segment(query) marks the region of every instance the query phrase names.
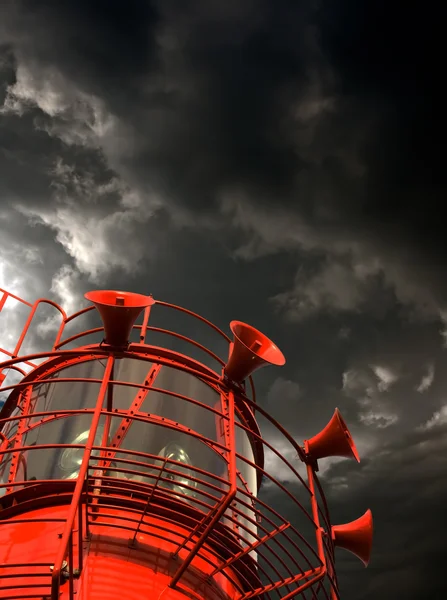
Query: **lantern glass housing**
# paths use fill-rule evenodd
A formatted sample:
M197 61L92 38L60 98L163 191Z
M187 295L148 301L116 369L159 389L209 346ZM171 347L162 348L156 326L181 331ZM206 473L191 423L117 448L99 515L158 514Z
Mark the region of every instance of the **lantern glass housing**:
M211 386L189 373L166 366L160 369L150 390L138 386L148 384L155 365L145 359L116 359L113 376L103 403L103 408L110 411L109 416L101 415L94 440L90 463L104 467L105 476L141 483L157 483L157 487L171 492L177 498L195 506L211 488L219 488L223 494L228 487L228 455L222 448L230 444L225 435L225 423L221 415L223 408L221 395ZM12 482L17 490L21 482L33 480L74 480L78 477L104 372L104 361L96 359L76 363L51 373L51 382L36 383L32 387L29 409L30 417L26 421L20 445L27 448L20 453L20 463ZM249 434L241 426L241 420L236 417L237 426L235 433L238 486L245 492L239 492L240 499L247 504L247 498L256 495L257 485L254 454ZM242 506L243 515L237 519L243 526L240 535L252 541L250 532L257 528L249 520L252 512L249 506ZM19 420L11 420L2 430L12 449L17 433ZM1 483L10 483L11 454L6 453L3 459L0 472ZM18 405L10 416L19 416L21 411ZM138 460L138 465L125 464L130 459ZM149 454L152 458L137 459L140 454ZM46 417L44 413L53 413L60 410L56 416ZM129 412L134 416L132 420L127 419ZM7 488L3 486L0 493L4 494Z

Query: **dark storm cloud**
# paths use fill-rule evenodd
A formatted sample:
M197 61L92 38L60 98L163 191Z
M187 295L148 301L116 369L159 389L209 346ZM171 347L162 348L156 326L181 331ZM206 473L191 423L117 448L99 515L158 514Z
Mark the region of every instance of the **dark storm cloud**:
M414 117L424 110L423 95L434 92L427 62L436 47L414 43L409 32L420 16L410 15L396 42L397 17L391 13L382 24L378 3L367 2L348 10L349 3L335 10L331 3L262 2L226 3L196 1L186 6L179 2L111 3L68 2L12 3L5 10L4 22L12 26L4 35L26 61L53 66L84 92L101 98L111 112L129 125L135 152L117 159L114 165L140 186L158 189L165 199L201 211L218 208L224 194L241 192L257 204L284 207L289 214L304 215L308 223L331 232L335 242L345 238L355 243L384 244L389 254L391 244L399 260L409 267L440 303L444 302L444 284L432 281L437 264L442 264L443 233L434 209L442 194L442 169L437 142L437 104L430 103L430 126ZM274 242L281 247L281 232ZM434 273L427 271L428 261Z
M443 162L443 100L434 66L440 51L439 20L429 9L412 12L376 2L216 1L4 1L0 7L0 284L33 299L41 295L62 298L69 311L79 307L82 293L93 286L128 288L188 306L224 327L233 317L248 321L272 337L288 357L283 371L263 370L256 376L260 401L301 441L324 426L337 404L349 422L365 460L360 467L342 461L324 473L336 522L361 515L371 501L377 525L376 549L370 569L365 572L339 556L344 598L375 599L388 593L422 599L422 566L433 570L442 560L445 547L436 533L444 499L445 463L439 457L445 446L420 445L411 432L437 414L445 417L444 332L447 316L446 242L440 210L446 189ZM445 595L445 586L433 571L433 599ZM339 493L341 477L349 482L348 494ZM378 452L385 444L393 450L390 456ZM397 482L388 464L404 475ZM420 541L411 546L409 534Z
M49 3L26 5L12 18L20 34L20 50L37 62L54 65L85 91L105 99L110 110L130 122L136 136L140 131L138 156L132 156L130 169L142 180L155 181L171 199L202 209L215 202L222 186L238 184L285 195L295 174L297 158L291 144L285 147L278 130L278 114L290 107L282 105L289 95L299 93L299 83L311 69L309 51L314 52L306 10L289 7L293 14L275 9L263 2L250 2L242 8L238 3L194 2L187 7L176 2L153 3L152 10L150 3L132 2L124 7L118 3L107 3L102 6L85 3ZM46 32L41 36L28 36L31 29ZM132 98L133 111L128 110L128 99ZM189 153L193 160L185 160L185 153Z

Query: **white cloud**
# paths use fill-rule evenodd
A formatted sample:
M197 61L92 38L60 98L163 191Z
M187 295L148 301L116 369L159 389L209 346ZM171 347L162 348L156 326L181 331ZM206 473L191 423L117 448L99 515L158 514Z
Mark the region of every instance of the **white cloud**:
M435 412L432 416L425 424L421 425L418 429L424 431L432 429L432 428L442 426L447 424L447 403L440 408L440 410Z
M366 397L371 398L377 392L381 393L388 391L391 386L399 380L399 374L390 367L381 365L371 365L366 369L349 369L342 374L342 382L343 390L348 395L356 397L360 394L366 394Z
M246 244L238 248L235 252L236 256L250 260L283 250L291 250L298 247L308 251L318 250L320 243L320 238L313 228L297 215L292 216L282 208L276 207L275 212L271 212L254 205L246 194L240 191L228 190L222 193L220 200L220 205L222 213L231 219L233 226L243 231L247 240Z
M70 265L64 264L53 276L50 290L54 296L53 300L58 303L68 316L76 312L85 306L85 301L79 288L80 278L79 272ZM61 314L55 311L55 313L37 324L37 333L42 336L46 336L47 334L57 332L61 323Z
M345 394L358 400L360 396L363 397L369 398L373 395L376 388L376 384L370 373L366 370L350 369L342 373L342 388Z
M70 265L64 264L56 273L53 277L50 291L55 295L56 299L65 311L68 316L80 310L86 304L79 292L79 273L73 269Z
M443 347L447 349L447 309L443 309L439 311L439 316L442 323L443 327L440 331L440 334L443 339Z
M41 111L50 116L55 116L63 113L70 107L69 91L71 87L55 69L47 68L37 76L29 67L19 63L16 72L16 82L8 86L6 95L3 106L0 110L1 114L16 114L20 116L33 107L38 107Z
M99 284L114 269L131 273L138 269L141 260L155 252L148 239L135 234L137 228L147 222L162 204L154 195L141 194L138 190L127 185L117 176L97 182L98 175L94 168L77 172L74 167L58 158L50 172L53 204L48 203L46 208L25 206L18 198L14 203L15 212L0 208L0 235L10 246L0 250L0 286L29 299L48 295L49 287L69 312L79 307L79 300L74 288L80 274ZM76 144L93 148L105 168L113 168L111 164L117 155L122 155L133 141L119 120L111 114L102 100L79 89L52 66L45 67L34 61L17 56L16 81L7 88L0 114L19 117L32 110L35 117L34 125L68 144ZM52 231L54 241L58 243L51 256L52 272L44 268L49 262L39 249L31 245L14 246L14 242L8 239L11 220L19 215L28 219L28 224L43 226ZM41 322L39 332L43 335L55 327L56 319L52 317ZM43 266L40 271L33 269L37 264ZM60 251L61 245L66 254ZM47 246L52 250L50 241Z
M19 305L19 302L11 298L8 298L0 314L0 324L1 328L0 343L0 348L12 353L20 336L23 325L14 313L14 309ZM0 293L0 299L4 296Z
M40 255L31 247L29 252L22 252L13 245L6 244L0 250L0 288L32 304L42 293L42 282L32 267L36 264L40 264ZM17 344L30 311L30 307L9 296L0 313L0 348L12 353ZM37 349L32 342L33 332L32 326L22 345L21 354L33 353ZM17 371L7 368L4 372L7 376L3 383L3 387L15 384L22 378ZM10 359L8 355L0 350L0 363ZM0 393L0 405L8 396L10 392ZM16 365L26 372L31 368L23 363ZM0 234L4 235L1 240L8 240L7 232L0 230ZM4 293L0 292L0 300Z
M37 264L42 264L43 261L39 250L33 246L23 247L9 239L9 234L7 228L7 224L3 227L0 227L0 233L2 240L2 245L0 248L0 287L13 294L20 297L28 291L30 292L34 289L40 289L36 282L32 276L30 276L28 267ZM16 303L12 298L7 302Z
M103 218L99 218L78 212L67 206L50 213L39 213L28 211L24 211L32 221L44 224L56 232L56 239L63 247L67 254L73 258L77 267L81 273L86 274L93 282L98 282L112 269L121 268L129 272L135 270L138 257L131 247L127 247L123 253L123 239L131 239L131 224L136 221L136 216L126 211L118 211Z
M78 146L95 149L105 156L111 168L118 168L121 159L133 155L135 148L135 135L124 122L111 112L108 106L100 97L83 91L53 66L44 66L34 61L17 56L16 80L14 84L8 86L3 104L0 108L0 114L21 116L31 110L35 111L34 126L37 130L46 132L49 136L58 138L67 146Z
M384 429L398 422L398 415L389 412L368 410L369 411L360 412L359 417L361 422L368 426L375 427L379 429Z
M417 392L422 393L428 390L431 386L434 380L435 370L434 366L435 365L431 364L427 366L427 372L422 378L420 383L417 388L416 387Z
M119 124L116 118L108 112L102 100L90 94L85 93L78 89L58 71L53 67L43 67L35 63L19 63L16 70L16 82L8 87L3 105L0 109L0 114L13 114L21 116L31 109L39 109L43 116L50 117L49 121L35 122L36 127L44 130L50 135L58 137L69 145L97 146L104 140L112 136Z
M386 397L386 393L393 384L399 379L399 375L389 367L373 365L368 369L350 369L343 373L342 380L342 387L345 394L354 399L359 407L359 412L358 414L360 422L369 427L379 429L384 429L397 423L399 419L399 415L390 407L389 402Z
M291 444L286 440L282 438L278 439L274 438L268 438L269 443L279 452L279 456L267 447L264 447L264 468L273 478L281 483L289 483L297 481L297 477L283 460L283 458L287 460L305 481L307 481L306 467ZM332 465L348 459L341 457L328 457L319 461L318 465L319 469L318 473L319 477L324 477ZM276 485L266 478L264 483L265 487L272 487ZM299 445L303 444L304 439L295 439Z
M377 378L378 378L379 382L377 387L380 392L387 391L392 384L396 382L400 378L397 374L392 372L392 370L386 367L378 366L371 366L372 369Z
M287 460L301 476L305 476L305 470L304 465L299 458L297 453L290 443L284 439L268 439L269 443L279 452L279 456L267 447L264 447L264 470L281 483L294 481L296 477L281 457ZM265 481L265 486L274 485L267 477Z
M359 311L364 303L370 300L372 290L379 286L393 291L396 301L422 318L431 318L439 316L440 307L429 286L421 284L418 271L403 256L402 260L394 247L388 247L385 242L379 245L376 240L370 240L357 234L356 230L348 230L333 220L337 217L322 207L320 223L318 228L293 212L276 208L271 210L253 202L247 195L240 191L228 190L221 196L221 212L230 219L233 226L243 232L245 241L233 254L246 260L251 260L281 251L293 251L306 253L307 258L326 256L326 260L318 271L306 276L299 270L292 288L271 299L290 321L299 321L319 311ZM302 189L303 195L308 196L307 189Z
M331 260L316 274L306 279L299 272L292 290L279 294L272 299L276 306L280 308L289 319L298 321L322 310L356 311L367 297L368 281L368 275L364 276L361 272L357 273L349 266Z
M40 267L43 263L43 257L40 251L32 245L25 246L16 242L11 231L11 223L3 223L0 219L0 237L2 241L0 248L0 288L32 304L35 300L43 294L45 289L45 281L42 280ZM9 296L0 314L0 347L12 352L15 347L28 315L30 308ZM4 296L0 292L0 297Z
M105 184L96 185L91 175L87 172L81 176L59 161L54 169L57 205L48 209L33 209L17 205L17 210L27 217L30 223L44 225L55 232L55 238L74 261L76 268L94 282L100 282L111 270L121 269L128 273L135 272L138 268L140 260L144 257L148 241L135 238L135 227L149 220L161 204L154 198L142 198L138 192L128 188L115 177ZM109 195L113 194L119 197L119 203L115 210L110 209L111 201ZM79 206L81 202L85 203L81 211ZM63 277L67 277L66 270Z

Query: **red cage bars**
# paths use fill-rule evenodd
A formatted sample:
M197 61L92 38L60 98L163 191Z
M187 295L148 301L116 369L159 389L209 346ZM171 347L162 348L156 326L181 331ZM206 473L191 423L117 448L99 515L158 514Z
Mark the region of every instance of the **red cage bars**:
M228 598L246 600L253 598L339 598L334 565L334 545L345 547L368 563L372 534L371 512L352 524L332 527L321 487L316 475L318 460L330 455L358 458L353 440L338 410L322 432L301 446L256 403L251 373L265 364L282 365L285 360L278 348L260 332L240 322L232 322L233 342L213 324L191 311L141 295L111 291L86 294L94 304L69 317L53 301L39 300L32 305L1 290L0 310L9 296L31 309L13 350L1 350L9 358L0 365L0 374L18 368L22 380L0 388L7 399L0 416L0 598L63 598L72 599L156 597L163 592L163 600L180 598L182 593L194 598ZM224 343L224 357L180 332L151 325L160 307L198 320ZM52 305L62 317L51 350L33 355L19 354L41 303ZM67 327L97 308L104 325L62 337ZM148 344L155 333L188 345L193 351L182 354L175 349ZM93 335L104 339L66 351L67 346ZM294 465L274 447L288 447L298 458ZM119 571L128 583L117 592L113 581ZM262 436L254 415L263 420L272 443ZM214 368L196 358L197 351L213 362ZM250 378L251 398L246 393L245 378ZM142 311L142 325L134 324ZM130 340L134 331L138 341Z

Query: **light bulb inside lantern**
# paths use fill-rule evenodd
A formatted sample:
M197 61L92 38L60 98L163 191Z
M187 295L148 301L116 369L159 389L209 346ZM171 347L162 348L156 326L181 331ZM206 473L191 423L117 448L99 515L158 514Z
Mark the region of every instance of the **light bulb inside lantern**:
M68 472L69 473L62 478L64 479L75 479L78 477L84 454L85 448L66 448L62 454L59 462L59 466L62 471ZM85 444L91 431L88 429L77 436L72 442L73 445L78 444ZM102 441L104 430L104 425L99 425L97 431L94 442L94 445L99 445ZM95 457L99 455L100 451L94 449L91 453L91 457Z
M160 481L160 487L168 488L177 493L192 497L196 496L195 489L197 486L197 481L190 479L197 475L194 470L188 467L192 467L192 462L186 452L181 446L174 442L170 442L160 451L158 455L163 458L181 463L187 468L167 462L165 468L178 472L174 473L162 473L162 477L167 481Z

